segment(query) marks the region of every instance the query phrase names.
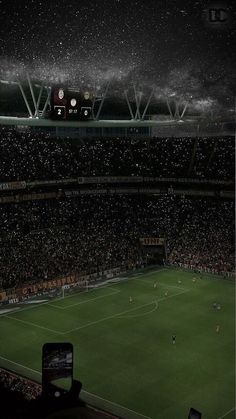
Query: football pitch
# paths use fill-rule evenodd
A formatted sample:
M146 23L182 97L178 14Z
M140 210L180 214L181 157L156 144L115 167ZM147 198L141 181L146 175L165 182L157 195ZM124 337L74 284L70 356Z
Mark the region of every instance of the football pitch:
M46 342L70 341L74 346L74 376L83 383L83 398L121 415L125 418L178 419L187 418L190 407L199 410L205 419L231 419L235 418L234 325L234 282L210 275L202 275L186 271L164 268L159 270L155 270L136 273L122 280L86 292L68 295L66 297L35 305L31 304L20 309L0 316L0 365L40 381L42 345ZM214 302L221 303L221 311L212 307ZM172 335L176 335L176 344L172 343ZM219 324L219 332L215 331Z

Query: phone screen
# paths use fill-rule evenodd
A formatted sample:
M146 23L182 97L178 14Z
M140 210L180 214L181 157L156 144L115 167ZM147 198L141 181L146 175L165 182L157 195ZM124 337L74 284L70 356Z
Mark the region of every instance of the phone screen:
M48 343L43 346L42 365L42 392L48 396L59 397L67 392L71 389L73 377L73 345L70 343Z
M190 411L188 418L189 419L201 419L202 416L201 413L193 408L191 408Z

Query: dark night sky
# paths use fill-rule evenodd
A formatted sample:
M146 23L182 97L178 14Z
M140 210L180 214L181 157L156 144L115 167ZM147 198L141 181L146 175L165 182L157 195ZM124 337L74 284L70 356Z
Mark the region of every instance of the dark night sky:
M225 85L231 85L227 92L222 93L226 98L232 90L233 79L235 72L236 52L234 13L230 7L231 23L221 26L208 25L201 15L207 1L151 0L50 0L46 1L34 0L23 1L1 0L0 5L1 9L0 22L0 69L2 77L15 78L23 75L27 69L33 74L52 80L56 77L61 80L72 80L86 78L95 83L101 83L113 76L118 79L131 80L137 79L150 84L169 86L171 71L180 72L184 69L202 82L200 89L208 88L208 82L217 80L216 87L226 90ZM216 0L213 4L218 4L222 7L231 6L231 2L223 3ZM215 94L211 88L210 97ZM207 81L202 80L207 74ZM231 103L232 97L226 99Z

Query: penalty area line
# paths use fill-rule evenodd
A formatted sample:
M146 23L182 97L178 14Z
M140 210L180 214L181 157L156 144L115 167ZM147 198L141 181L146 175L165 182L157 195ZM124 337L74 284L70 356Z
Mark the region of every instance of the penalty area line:
M64 296L66 297L61 297L53 298L48 301L40 303L33 305L32 304L27 306L26 307L27 303L26 302L24 306L23 308L19 307L19 311L18 309L17 312L22 312L24 311L42 307L43 305L55 308L59 308L60 307L53 303L55 302L63 300L63 301L66 299L80 296L82 294L87 293L91 293L96 291L102 289L113 287L118 284L111 283L113 284L108 283L110 284L108 284L104 286L100 286L92 289L88 291L79 291L69 295ZM20 303L23 304L25 303Z
M55 304L51 304L49 305L59 309L64 310L68 308L83 304L88 303L88 302L100 299L114 295L120 293L120 290L116 290L111 293L104 295L81 301L80 301L76 303L70 304L66 306L60 306Z
M11 316L6 315L2 317L8 318L8 319L17 321L27 325L30 325L41 329L52 332L58 334L63 334L63 332L55 331L57 330L52 329L42 326L36 324L31 322L22 320L15 317L11 317Z
M102 322L113 318L118 317L122 315L133 311L138 309L155 303L155 300L137 307L135 307L132 309L126 310L122 312L109 316L103 318L86 324L69 330L63 333L63 334L67 334L72 332L75 331L91 326Z
M135 307L132 309L126 310L122 312L109 316L103 318L83 325L69 330L61 334L65 335L84 328L95 325L102 322L115 318L123 317L123 315L128 314L134 311L147 306L158 303L160 301L164 301L170 298L172 298L185 293L188 292L189 292L189 290L185 290L175 294L162 298L158 300L152 300L151 302Z
M158 308L158 303L162 301L164 301L170 298L172 298L185 293L191 290L185 290L170 296L165 297L158 299L152 303L154 304L155 302L155 307L147 312L138 314L136 315L132 315L118 316L118 318L131 318L142 317L148 314L150 314L157 310Z

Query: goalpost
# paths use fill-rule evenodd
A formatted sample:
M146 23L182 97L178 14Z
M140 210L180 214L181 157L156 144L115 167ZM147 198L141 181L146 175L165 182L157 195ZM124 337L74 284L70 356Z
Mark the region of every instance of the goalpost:
M89 281L87 280L83 282L85 283L83 284L78 284L76 287L76 284L70 285L71 284L66 284L61 287L62 291L62 296L63 300L65 298L65 294L67 294L67 290L69 294L69 291L73 289L74 291L79 290L82 292L88 292L89 290L94 288L94 286L89 286Z
M118 283L125 280L119 277L117 278L111 278L99 281L90 281L86 279L86 280L75 282L77 283L67 284L61 286L61 298L64 299L68 294L70 295L72 294L96 291L97 289L106 287L110 284L115 283L113 284Z
M68 285L63 285L62 288L62 296L63 300L65 296L65 290L69 288Z

